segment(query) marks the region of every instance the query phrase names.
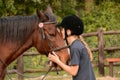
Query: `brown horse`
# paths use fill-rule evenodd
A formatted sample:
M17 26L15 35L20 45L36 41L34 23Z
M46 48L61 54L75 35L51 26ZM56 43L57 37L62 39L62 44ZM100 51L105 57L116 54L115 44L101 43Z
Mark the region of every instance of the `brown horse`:
M12 62L19 56L28 49L32 47L35 47L38 51L38 52L43 54L48 55L49 51L51 51L57 48L59 48L65 46L66 46L66 44L63 39L61 35L57 29L56 26L56 24L54 24L55 20L55 18L53 16L52 12L49 7L44 14L42 13L37 11L37 15L27 16L17 16L4 18L0 18L0 80L3 80L5 76L6 71L6 67ZM66 63L68 59L68 51L67 49L63 49L55 52L57 53L57 54L60 58L62 62ZM43 27L38 27L38 25L41 21L43 23Z

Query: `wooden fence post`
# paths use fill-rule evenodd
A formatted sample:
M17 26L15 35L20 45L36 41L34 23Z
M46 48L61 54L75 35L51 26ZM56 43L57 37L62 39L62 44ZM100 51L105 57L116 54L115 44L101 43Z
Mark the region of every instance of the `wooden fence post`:
M99 74L103 76L104 76L104 52L103 39L103 30L100 28L98 31L98 62Z
M23 74L24 71L23 66L24 68L23 61L23 55L22 55L18 57L17 64L17 71L21 74ZM24 80L24 77L18 74L18 80Z

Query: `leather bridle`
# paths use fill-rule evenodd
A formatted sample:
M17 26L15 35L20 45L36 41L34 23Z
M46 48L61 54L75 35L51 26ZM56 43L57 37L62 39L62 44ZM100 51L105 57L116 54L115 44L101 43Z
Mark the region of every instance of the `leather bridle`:
M58 51L69 47L69 45L58 48L54 49L53 49L52 45L53 46L50 42L48 38L45 33L43 28L40 28L41 34L43 40L46 39L47 41L48 47L49 45L50 51L48 51L52 53L53 52L57 52ZM44 79L51 70L52 68L52 66L50 66L49 70L48 70L42 79L43 80L44 80ZM56 24L53 22L45 22L44 25L49 24ZM58 74L57 65L55 63L55 66L57 74ZM47 52L45 47L43 45L44 50Z

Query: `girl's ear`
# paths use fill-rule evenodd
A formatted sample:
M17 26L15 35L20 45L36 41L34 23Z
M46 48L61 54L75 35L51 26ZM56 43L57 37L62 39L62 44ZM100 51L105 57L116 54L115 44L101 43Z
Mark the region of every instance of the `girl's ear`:
M71 34L71 30L67 29L67 35L70 36Z

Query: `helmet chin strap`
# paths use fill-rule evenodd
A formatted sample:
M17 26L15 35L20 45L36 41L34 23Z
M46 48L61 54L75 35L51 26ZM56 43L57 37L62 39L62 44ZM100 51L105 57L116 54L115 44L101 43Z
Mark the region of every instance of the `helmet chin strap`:
M68 46L69 44L68 43L67 36L68 38L66 27L65 30L65 40L67 44Z

